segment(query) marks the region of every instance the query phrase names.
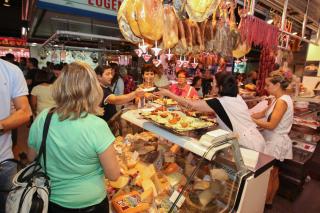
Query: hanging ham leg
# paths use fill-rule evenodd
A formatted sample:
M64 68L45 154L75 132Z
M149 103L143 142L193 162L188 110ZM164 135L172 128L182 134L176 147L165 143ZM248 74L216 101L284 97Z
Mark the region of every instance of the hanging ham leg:
M241 42L240 41L240 35L237 29L236 21L234 12L235 8L234 4L232 2L230 9L229 8L230 14L230 23L231 37L232 49L234 50L238 47Z
M214 35L212 22L209 19L206 23L205 28L204 43L205 41L205 51L209 52L213 51L213 43Z
M187 49L187 44L185 32L184 26L182 21L179 20L178 23L179 41L180 39L183 48L186 49Z
M185 20L184 19L183 24L185 31L187 45L187 49L188 53L192 53L193 47L193 36L191 26L189 20Z
M133 32L137 37L141 37L141 35L137 21L136 13L135 8L135 4L136 0L126 0L126 4L127 4L126 8L125 13L126 18Z
M162 0L138 0L140 1L135 1L135 9L137 20L137 21L141 35L146 38L155 41L161 39L163 35L164 26L163 17L162 19L163 15L164 17Z
M195 52L196 53L204 50L204 47L201 36L201 31L199 26L198 23L197 23L193 21L189 20L189 23L191 27L191 29L193 40L193 52Z
M180 20L178 20L178 35L179 39L178 43L173 50L174 53L178 55L182 55L186 54L188 46L187 45L185 30L183 22Z
M165 4L164 7L164 23L163 40L164 48L166 49L173 48L178 42L178 25L176 16L171 5Z
M200 26L201 38L200 51L205 51L205 33L206 25L208 21L206 20L204 21L199 24Z

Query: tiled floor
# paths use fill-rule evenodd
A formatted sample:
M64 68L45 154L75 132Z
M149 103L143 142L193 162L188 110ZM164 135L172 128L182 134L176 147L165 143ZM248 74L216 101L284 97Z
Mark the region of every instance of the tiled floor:
M266 209L264 213L320 213L320 181L315 180L311 180L311 181L305 184L303 192L300 195L294 202L292 202L280 196L276 196L273 205L271 209ZM18 142L14 149L14 153L16 158L20 152L27 152L27 145L28 131L29 129L25 126L23 126L18 129Z
M276 196L272 208L270 209L265 210L265 213L320 213L320 181L315 180L311 180L311 181L307 183L304 185L304 189L302 192L294 202L292 202L282 197L278 196Z

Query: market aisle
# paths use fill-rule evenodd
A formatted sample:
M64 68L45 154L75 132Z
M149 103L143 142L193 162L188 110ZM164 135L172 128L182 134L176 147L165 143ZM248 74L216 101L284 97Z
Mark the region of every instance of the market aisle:
M300 196L293 202L290 201L280 196L276 196L272 209L269 209L264 212L266 213L302 213L300 212L309 213L319 213L320 211L320 206L319 199L318 195L320 194L320 181L315 180L311 180L310 182L305 184L304 189Z

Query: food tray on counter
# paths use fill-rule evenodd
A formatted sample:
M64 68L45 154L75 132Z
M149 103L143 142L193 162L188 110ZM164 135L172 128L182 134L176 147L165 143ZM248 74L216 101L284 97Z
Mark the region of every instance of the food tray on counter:
M204 130L215 127L217 124L213 122L204 120L197 118L185 115L183 112L179 111L161 111L153 110L155 111L140 112L140 115L144 118L161 127L173 132L180 134L184 134L190 132Z
M153 100L154 103L164 106L175 106L179 104L175 101L176 100L165 98L161 98Z

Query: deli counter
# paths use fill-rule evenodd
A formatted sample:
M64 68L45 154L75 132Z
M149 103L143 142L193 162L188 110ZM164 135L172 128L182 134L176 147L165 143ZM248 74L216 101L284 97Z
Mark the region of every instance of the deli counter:
M106 181L106 184L112 205L112 212L206 212L210 213L217 212L263 212L267 190L270 171L275 159L267 155L240 147L237 141L237 136L215 127L205 132L199 132L192 134L180 134L162 127L140 115L144 109L133 109L125 112L121 115L122 119L131 125L140 128L137 134L128 134L124 137L119 136L114 144L121 169L122 176L116 182Z

